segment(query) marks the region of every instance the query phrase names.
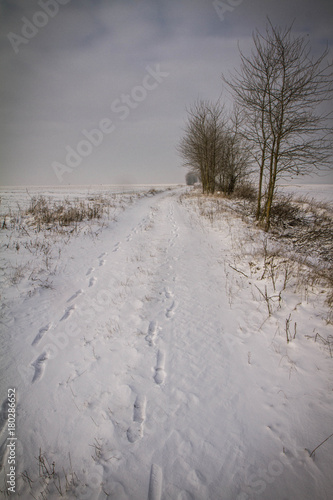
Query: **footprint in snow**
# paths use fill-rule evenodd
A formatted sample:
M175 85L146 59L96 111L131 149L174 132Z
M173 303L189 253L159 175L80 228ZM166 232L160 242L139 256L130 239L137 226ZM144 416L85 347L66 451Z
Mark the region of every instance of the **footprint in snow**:
M68 307L65 312L61 319L59 320L62 321L67 320L69 318L76 308L76 305L71 305L73 306Z
M157 363L155 369L155 374L154 379L156 383L156 384L160 385L165 381L166 373L164 369L165 367L165 355L164 351L159 350L158 352L157 359Z
M35 361L32 365L34 367L35 371L32 381L33 383L40 380L42 377L44 373L45 369L45 364L48 359L48 353L44 351Z
M89 282L88 286L90 287L94 286L95 282L96 284L97 279L95 277L91 277L89 281Z
M99 261L99 266L103 266L105 264L106 260L104 258L107 254L107 252L104 252L98 257Z
M148 500L161 500L162 490L163 475L162 470L158 465L154 464L153 463L151 467L150 478L149 487Z
M67 303L71 302L72 301L82 294L83 292L83 290L81 289L77 290L67 301Z
M133 443L142 438L143 434L143 427L146 416L146 396L142 395L137 395L134 405L133 414L133 421L132 425L128 428L127 433L127 437L129 442Z
M166 311L166 316L167 318L171 318L174 315L175 311L175 302L173 301L171 305Z
M157 322L155 321L151 321L149 325L147 336L145 338L149 345L152 346L155 344L155 340L157 333L158 329Z
M38 333L34 339L31 345L34 346L38 344L46 333L49 331L52 325L51 323L50 323L45 326L41 328L40 329Z
M117 242L114 247L113 249L113 253L114 252L118 251L120 244L120 242Z
M136 422L132 422L134 423L128 428L127 433L127 438L130 443L133 443L137 441L142 438L143 434L143 425Z
M86 275L87 276L89 276L94 270L94 268L92 267L90 267L87 272Z

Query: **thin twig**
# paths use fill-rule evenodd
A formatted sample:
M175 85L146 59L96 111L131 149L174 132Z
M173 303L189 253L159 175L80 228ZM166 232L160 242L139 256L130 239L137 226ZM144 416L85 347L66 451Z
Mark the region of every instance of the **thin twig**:
M237 272L241 274L247 278L249 279L249 276L247 275L243 272L234 267L230 264L229 263L229 267L230 267Z
M329 436L323 441L310 453L310 457L312 457L312 456L317 449L329 439L333 436L333 433Z

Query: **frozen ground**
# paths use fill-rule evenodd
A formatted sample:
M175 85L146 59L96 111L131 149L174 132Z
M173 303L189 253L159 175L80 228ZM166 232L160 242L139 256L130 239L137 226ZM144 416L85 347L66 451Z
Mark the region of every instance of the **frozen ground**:
M333 495L332 461L333 437L309 454L332 433L333 388L331 326L327 321L326 290L318 283L303 285L292 271L268 273L260 251L267 237L229 213L213 221L201 216L197 199L183 196L187 188L178 188L147 196L119 195L106 220L81 224L77 233L62 240L61 235L43 235L53 242L50 262L39 263L43 271L38 276L38 253L31 255L28 235L2 230L2 254L1 415L1 492L7 492L8 457L7 389L16 389L17 409L15 457L16 495L22 498L61 498L132 500L216 500L271 499L329 500Z

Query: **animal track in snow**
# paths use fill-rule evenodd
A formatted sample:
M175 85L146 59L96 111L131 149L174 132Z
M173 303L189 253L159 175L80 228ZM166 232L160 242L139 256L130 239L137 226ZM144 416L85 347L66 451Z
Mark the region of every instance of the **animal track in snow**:
M160 385L164 382L166 375L166 373L164 369L165 367L165 355L164 351L159 350L158 352L157 359L157 363L155 369L155 374L154 379L156 383L156 384Z
M96 284L97 278L93 277L91 277L89 281L89 282L88 286L90 287L94 286L95 282Z
M175 302L173 301L171 305L166 311L166 316L167 318L171 318L174 315L175 311Z
M133 417L133 424L128 428L127 433L127 437L130 442L133 443L142 438L143 434L143 427L146 416L146 397L138 394L134 404Z
M121 242L117 242L114 247L113 250L113 252L115 252L119 249L120 243Z
M76 305L71 305L73 306L68 307L65 312L61 319L59 320L62 321L67 320L74 311L76 309Z
M107 252L104 252L98 257L99 261L99 266L103 266L105 264L106 260L104 258L107 254Z
M88 276L94 271L94 267L90 267L87 272L86 275L87 276Z
M33 377L32 381L33 383L41 379L45 370L45 364L48 359L48 353L44 351L34 362L32 365L35 369L34 377Z
M157 322L155 321L151 321L149 325L147 336L145 338L149 345L152 346L154 345L158 329Z
M50 323L45 326L41 328L40 329L38 333L34 339L31 345L34 346L38 344L46 333L49 331L52 325L51 323Z
M151 467L150 478L149 487L148 500L160 500L162 493L162 485L163 477L162 470L158 465L154 464L153 463Z
M82 294L83 292L83 290L81 289L77 290L67 301L67 303L71 302L72 301Z

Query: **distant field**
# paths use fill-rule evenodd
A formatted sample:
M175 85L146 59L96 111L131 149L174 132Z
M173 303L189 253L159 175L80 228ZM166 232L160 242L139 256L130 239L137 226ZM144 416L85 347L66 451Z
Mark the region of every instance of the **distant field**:
M299 196L306 196L310 198L315 198L316 200L328 202L333 202L333 184L305 184L289 185L285 184L280 186L282 192L293 193Z
M42 195L55 201L65 200L66 198L71 200L92 197L114 193L119 193L142 192L152 189L164 189L169 186L164 184L155 185L143 184L138 184L132 185L129 184L125 185L102 185L80 186L78 185L68 186L0 186L0 215L6 214L10 211L15 212L20 208L27 208L32 197ZM177 185L169 185L174 188Z
M63 186L0 186L0 215L17 212L19 208L27 208L32 197L42 195L55 201L59 201L67 198L71 200L97 196L102 194L106 195L112 193L126 193L147 191L151 189L164 189L169 186L172 188L177 186L176 184L172 185L158 184L154 185L140 184L130 185L119 185ZM279 187L282 192L293 193L299 196L305 196L322 201L333 202L333 184L304 184L290 185L284 184Z

